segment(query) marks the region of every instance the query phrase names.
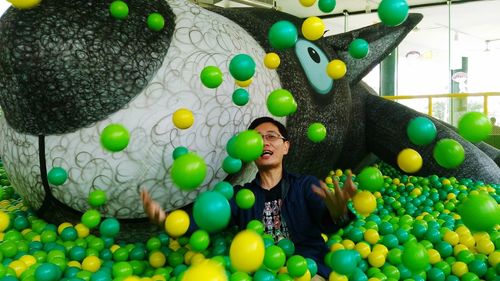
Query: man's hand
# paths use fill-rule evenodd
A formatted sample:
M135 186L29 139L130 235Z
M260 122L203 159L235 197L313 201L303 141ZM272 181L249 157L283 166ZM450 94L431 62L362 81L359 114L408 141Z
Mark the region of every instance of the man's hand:
M153 200L147 190L143 188L141 190L141 197L144 209L144 210L151 221L161 226L163 226L166 217L166 213L165 212L156 201Z
M322 198L326 205L333 220L337 220L347 213L347 202L355 195L356 191L356 187L352 180L352 174L350 169L347 174L347 178L344 184L343 189L340 189L338 181L335 179L333 180L334 188L334 192L322 181L320 181L321 188L315 185L312 185L312 189L316 194Z

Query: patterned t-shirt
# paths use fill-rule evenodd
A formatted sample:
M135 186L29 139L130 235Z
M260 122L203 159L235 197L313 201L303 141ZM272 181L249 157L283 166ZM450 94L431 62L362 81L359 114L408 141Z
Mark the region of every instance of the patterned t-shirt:
M281 213L281 207L283 203L281 196L282 190L280 181L276 186L270 189L265 191L265 200L264 207L263 216L262 220L265 228L265 233L271 234L276 242L284 238L289 238L288 229L286 223L282 218Z

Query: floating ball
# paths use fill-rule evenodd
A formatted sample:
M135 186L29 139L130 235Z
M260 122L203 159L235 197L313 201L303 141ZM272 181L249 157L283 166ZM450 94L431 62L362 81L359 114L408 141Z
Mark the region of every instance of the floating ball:
M480 193L476 194L470 194L462 203L458 209L458 213L459 213L463 222L470 230L475 231L491 231L495 225L500 224L500 208L494 198L489 195L485 193Z
M214 261L210 259L206 259L197 264L193 265L186 270L182 276L182 281L198 281L202 280L213 281L227 281L228 279L225 271L223 266L218 262Z
M224 158L222 165L223 170L227 173L229 174L233 174L239 172L241 169L243 165L242 161L240 159L231 157L232 156L228 156Z
M106 219L102 221L99 227L100 232L102 236L107 237L114 237L119 233L120 229L120 224L117 219L113 218L106 218Z
M235 80L235 83L240 87L247 87L252 83L252 79L250 77L250 79L243 81Z
M435 139L437 132L436 128L433 122L429 118L425 117L416 117L411 120L408 124L407 130L407 134L411 142L417 145L427 145L431 143Z
M273 52L269 52L271 53L267 53L264 58L264 64L267 68L272 69L277 69L279 66L281 61L279 55Z
M266 267L271 270L277 270L281 268L285 264L286 260L286 256L283 250L279 247L275 245L271 245L265 249L265 254L263 262Z
M236 80L241 81L245 81L251 78L254 74L256 65L253 59L249 55L245 54L238 54L231 59L229 66L229 70L231 74Z
M189 152L188 148L187 148L183 146L179 146L175 148L172 154L173 160L175 160L181 156L187 154Z
M493 126L490 120L483 114L479 112L468 112L461 117L458 124L458 131L460 135L470 142L475 143L485 140L492 132Z
M172 212L166 217L165 224L165 229L167 233L168 234L173 237L179 237L185 234L189 227L190 221L189 215L183 210L179 209Z
M186 129L192 126L194 122L194 115L190 110L185 108L181 108L181 109L176 110L172 116L172 119L173 123L177 128L182 129Z
M194 153L190 152L177 158L173 163L171 171L171 176L173 181L179 188L183 190L188 191L192 190L196 188L202 183L205 178L207 168L204 159Z
M367 41L363 39L359 38L355 39L350 43L348 47L348 51L352 58L359 59L365 58L368 55L369 51L369 45Z
M129 11L128 5L125 2L121 1L117 0L119 1L113 1L110 5L109 9L112 16L113 17L117 19L123 20L123 19L127 18Z
M157 13L151 13L147 18L147 24L150 29L154 31L160 31L164 28L165 22L164 18L161 14Z
M335 8L336 4L336 0L319 0L318 2L318 6L321 11L325 13L328 13L332 12Z
M347 68L344 62L340 60L336 59L328 63L327 68L327 72L328 76L335 80L340 79L345 76L347 69Z
M60 167L53 167L49 172L47 176L47 178L49 183L57 186L61 185L65 183L68 177L66 170Z
M366 217L370 214L376 209L377 205L376 198L371 192L364 190L359 192L352 199L355 210L362 215Z
M239 271L250 273L255 271L260 268L263 263L265 252L264 241L263 243L262 237L255 232L250 230L243 230L236 235L233 240L230 247L229 255L232 266Z
M297 104L292 94L288 91L284 89L277 89L270 93L268 97L266 102L269 112L273 115L278 117L282 117L287 116L294 113L297 109Z
M7 0L17 9L31 9L39 5L41 1L42 0Z
M404 22L408 16L409 7L406 0L382 0L379 5L377 10L379 18L380 18L381 22L388 26L397 26Z
M207 191L202 193L196 198L193 209L193 214L195 222L201 229L205 230L210 233L213 233L222 230L227 227L231 216L231 209L228 201L221 193L211 191Z
M214 191L221 193L227 200L229 200L233 197L234 193L234 189L230 182L225 181L221 181L216 184L214 188Z
M84 225L90 229L95 227L100 224L101 219L101 215L98 210L93 209L89 209L91 210L87 210L82 216L81 220Z
M288 21L283 20L277 22L272 25L269 31L268 37L272 48L279 50L283 50L294 46L298 38L298 33L296 28L294 24Z
M322 141L325 139L327 131L326 132L326 128L323 124L319 123L312 123L308 128L307 135L309 139L313 142L317 143Z
M407 173L415 173L419 171L421 169L423 162L421 155L416 151L412 149L408 148L405 149L404 149L398 154L397 159L398 166L399 166L401 170Z
M316 1L317 0L299 0L300 4L306 7L309 7L313 5Z
M10 223L10 218L8 214L2 211L0 211L0 232L4 232L9 227Z
M102 144L104 148L112 152L117 152L122 150L126 148L129 142L130 136L128 131L123 125L119 124L110 124L104 128L104 129L101 133L100 139Z
M303 36L308 40L313 41L317 40L323 37L325 30L325 26L323 22L320 18L316 17L308 17L303 23L301 28Z
M100 189L97 189L90 192L88 200L90 206L91 205L93 207L98 207L104 205L107 199L107 195L106 195L105 191L104 191Z
M250 162L255 160L259 158L262 154L264 146L264 142L262 137L259 133L254 130L245 130L247 131L240 132L237 136L234 144L235 148L235 153L237 158L245 162Z
M253 192L249 189L243 188L237 192L235 200L238 207L242 209L249 209L254 205L255 201L255 196Z
M407 242L404 246L401 258L404 265L409 269L414 272L419 272L427 268L429 264L430 260L428 252L426 248L422 244L415 242Z
M223 75L221 71L218 67L214 66L206 66L202 71L200 75L200 77L202 84L208 88L212 88L210 89L217 88L223 81Z
M379 169L378 169L374 167L365 167L359 174L357 177L357 180L359 184L359 188L363 190L367 190L373 192L378 191L383 187L384 183L383 175L382 174Z
M461 165L465 157L465 153L463 148L461 144L456 141L452 139L443 139L438 141L435 146L433 150L433 157L439 165L443 167L448 169L452 169L456 168Z
M249 95L248 91L242 88L239 88L235 90L232 95L232 99L233 103L239 106L242 106L247 104L249 100Z

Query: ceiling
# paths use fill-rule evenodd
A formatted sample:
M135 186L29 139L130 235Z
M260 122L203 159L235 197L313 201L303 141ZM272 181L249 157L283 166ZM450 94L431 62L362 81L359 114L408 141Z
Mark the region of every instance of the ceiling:
M477 52L487 50L500 52L500 18L498 14L500 10L500 0L478 0L474 1L462 0L454 0L449 8L444 0L407 0L411 12L424 13L424 19L405 41L420 47L433 50L448 50L448 37L455 50L466 52ZM223 7L242 7L257 6L274 8L304 18L310 16L322 16L328 31L326 36L335 34L369 25L379 21L376 10L381 0L337 0L335 9L329 15L320 11L316 4L310 7L303 7L298 0L190 0L203 5L213 4ZM0 16L11 4L5 0L0 0ZM450 25L449 12L451 16L451 32L447 31ZM346 11L347 17L343 16Z

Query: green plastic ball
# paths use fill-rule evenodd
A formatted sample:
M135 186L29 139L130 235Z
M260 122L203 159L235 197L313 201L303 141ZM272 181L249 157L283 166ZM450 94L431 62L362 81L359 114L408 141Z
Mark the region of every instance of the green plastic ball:
M475 231L488 231L492 230L495 225L500 224L500 208L494 198L487 194L483 193L477 194L472 194L467 197L462 203L458 209L458 213L459 213L463 222L470 230Z
M182 190L186 191L190 191L198 187L203 181L205 179L207 168L206 164L203 158L192 152L190 152L175 159L171 171L171 176L174 183Z
M191 249L195 251L202 251L208 248L210 241L210 237L207 231L201 229L194 232L191 236L189 240L189 245L191 245Z
M228 200L221 194L217 192L208 191L202 193L196 198L193 209L193 213L194 219L196 223L201 229L205 230L210 233L213 233L222 230L227 227L231 216L231 209Z
M249 100L249 95L248 91L242 88L239 88L235 90L232 95L232 99L233 103L239 106L242 106L247 104Z
M443 139L438 141L435 146L433 152L433 156L437 163L441 166L448 169L452 169L456 168L461 165L465 157L465 153L463 148L461 144L456 141L452 139Z
M252 230L256 232L260 235L262 235L264 232L265 228L262 222L258 220L251 220L247 225L247 229L248 229Z
M271 270L277 270L284 266L284 265L286 261L286 256L283 250L279 247L275 245L271 245L265 249L264 262L264 266Z
M62 273L61 269L56 265L52 263L43 263L37 267L35 271L35 279L41 281L55 281L60 280Z
M241 169L243 165L241 160L236 158L230 157L232 156L228 156L224 158L223 162L222 167L225 172L229 174L233 174L239 172Z
M413 242L409 242L404 245L404 248L402 254L402 261L405 267L409 268L413 272L419 272L425 269L429 264L430 260L429 255L427 250L424 246L419 243Z
M244 188L237 192L235 200L238 207L242 209L249 209L254 205L255 201L255 197L254 193L251 190Z
M304 257L303 257L299 255L293 255L287 260L286 265L288 270L288 274L293 277L299 277L305 274L308 268L307 266L307 262Z
M147 18L147 24L150 29L154 31L160 31L164 28L165 22L164 18L161 14L157 13L151 13Z
M278 241L277 245L283 250L286 256L287 257L291 257L295 252L295 246L293 242L289 239L285 238Z
M292 48L295 44L298 39L298 33L297 29L294 24L288 21L283 20L277 22L273 24L269 31L268 38L272 48L279 50L283 50L285 49Z
M91 205L93 207L97 207L101 206L105 204L107 200L107 197L106 192L100 189L97 189L90 192L88 200L90 206Z
M266 102L268 110L272 115L280 117L287 116L294 113L297 109L297 104L292 94L288 91L284 89L277 89L270 93L268 97Z
M120 224L117 219L113 218L107 218L101 222L99 229L101 234L101 235L105 237L114 237L119 233L120 229Z
M317 143L322 141L325 139L327 131L325 126L323 124L319 123L312 123L308 128L307 135L309 139L313 142Z
M468 112L461 117L458 124L458 130L460 135L470 142L475 143L482 141L488 138L492 131L493 127L491 122L483 113L477 112Z
M365 167L358 175L356 178L359 184L359 189L364 190L373 191L371 192L379 191L384 185L384 181L383 176L379 169L374 167Z
M379 18L380 18L381 22L388 26L397 26L404 22L408 16L409 7L406 0L382 0L379 5L377 10Z
M66 170L60 167L53 167L49 172L47 176L48 181L49 183L57 186L61 185L65 183L68 177Z
M128 5L125 2L121 1L117 0L119 1L113 1L110 5L109 9L110 13L114 18L122 20L126 18L127 18L129 11Z
M249 55L245 54L238 54L231 59L229 66L229 70L231 74L236 80L241 81L246 81L253 77L255 73L255 69L256 65L253 59Z
M369 51L369 45L367 41L363 39L359 38L358 38L354 40L349 44L348 51L351 56L356 59L360 59L364 58L368 55Z
M112 152L116 152L120 151L124 149L128 146L130 138L129 132L123 125L119 124L110 124L104 128L104 129L101 133L100 139L102 144L104 148Z
M200 78L203 85L210 89L217 88L223 81L223 75L221 71L218 67L214 66L206 66L202 71L200 75Z
M319 0L318 2L318 6L321 11L325 13L328 13L332 12L335 8L336 4L336 0Z
M91 210L87 210L82 216L81 220L84 225L91 229L92 228L96 227L99 224L101 220L101 216L100 212L94 209L89 209Z
M175 148L172 154L173 159L175 160L181 156L187 154L189 152L188 148L187 148L183 146L179 146Z
M407 130L407 134L411 142L417 145L427 145L431 143L435 139L437 132L436 128L433 122L429 118L425 117L416 117L411 120L408 124Z
M354 270L357 266L358 262L358 257L356 252L352 250L341 250L334 251L331 256L329 264L335 272L345 275L349 276Z
M259 158L263 151L264 146L264 142L262 137L259 133L254 130L247 130L238 134L235 141L234 146L236 157L244 162L250 162L255 160Z
M230 182L224 181L220 181L222 182L218 182L214 187L214 191L221 193L225 198L229 200L233 197L234 193L234 189Z

